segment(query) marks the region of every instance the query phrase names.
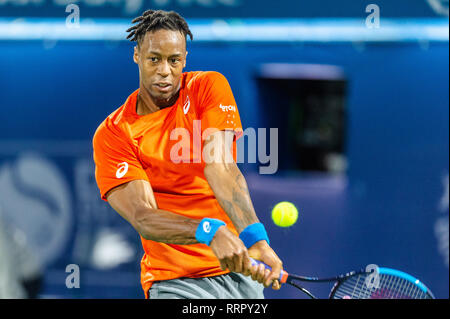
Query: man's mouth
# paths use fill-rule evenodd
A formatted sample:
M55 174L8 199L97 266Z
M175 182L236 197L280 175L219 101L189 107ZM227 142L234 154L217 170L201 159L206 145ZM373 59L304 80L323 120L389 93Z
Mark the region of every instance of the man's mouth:
M170 83L164 82L160 82L162 83L156 83L153 85L157 88L156 89L162 92L166 92L170 91L170 90L172 86L172 84Z

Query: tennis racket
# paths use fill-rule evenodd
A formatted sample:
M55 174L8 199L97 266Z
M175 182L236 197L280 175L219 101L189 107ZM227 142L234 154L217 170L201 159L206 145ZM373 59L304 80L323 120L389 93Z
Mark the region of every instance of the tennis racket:
M279 279L281 284L287 283L299 289L313 299L318 299L304 288L297 283L300 282L335 282L328 299L435 299L432 293L422 282L410 275L401 271L393 269L377 267L376 265L369 265L366 269L351 272L334 277L328 278L306 277L288 273L282 269ZM263 264L267 269L272 270L269 266L259 261L250 258L253 265Z

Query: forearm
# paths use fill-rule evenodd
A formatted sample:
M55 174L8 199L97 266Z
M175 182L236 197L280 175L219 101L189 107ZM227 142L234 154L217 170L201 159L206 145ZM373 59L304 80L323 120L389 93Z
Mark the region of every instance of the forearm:
M219 203L233 223L239 233L249 225L259 222L253 206L245 179L241 172L235 163L231 163L226 165L213 163L205 167L205 176Z
M151 186L148 181L136 180L117 187L110 191L107 195L107 199L112 208L117 212L133 226L144 239L171 244L193 244L198 243L195 235L198 226L202 220L188 218L168 211L166 211L158 208Z
M166 211L165 210L149 208L142 208L140 211L136 212L135 219L133 223L135 228L141 235L145 239L168 244L174 244L185 245L198 243L195 234L198 226L201 220L189 218Z
M168 244L176 244L181 245L198 244L195 233L201 220L189 218L160 209L154 208L148 205L143 205L139 207L128 208L128 212L132 211L134 214L125 214L125 207L121 205L114 205L113 207L119 214L130 222L130 223L144 239L151 240Z

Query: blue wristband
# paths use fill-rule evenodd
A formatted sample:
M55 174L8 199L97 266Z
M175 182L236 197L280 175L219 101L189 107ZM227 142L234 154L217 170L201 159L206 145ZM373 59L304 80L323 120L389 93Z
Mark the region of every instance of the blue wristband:
M198 242L205 244L209 246L213 238L219 227L220 227L227 224L221 220L209 218L204 218L200 223L197 228L195 236Z
M267 243L270 244L268 236L263 224L259 223L255 223L246 227L240 234L239 237L243 242L246 247L249 248L254 244L259 241L262 240L266 240Z

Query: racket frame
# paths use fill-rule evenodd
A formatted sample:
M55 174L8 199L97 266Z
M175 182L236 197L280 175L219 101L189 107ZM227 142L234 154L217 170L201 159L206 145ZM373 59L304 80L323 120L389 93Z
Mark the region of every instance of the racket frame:
M301 276L293 274L287 274L285 282L299 289L313 299L318 299L313 294L303 287L299 285L296 281L309 282L335 282L335 285L333 287L329 298L332 299L332 296L341 283L347 279L357 275L366 274L370 273L363 270L357 271L352 271L348 273L333 277L324 278Z
M373 271L367 271L363 268L358 271L353 271L333 277L324 278L301 276L293 274L290 274L284 270L281 271L279 279L281 284L287 283L299 289L313 299L318 299L313 294L303 287L299 285L296 281L309 282L335 282L328 298L332 299L335 295L340 285L350 278L359 275L367 275L373 273ZM418 279L408 274L398 270L384 267L377 267L377 273L380 275L388 275L403 279L411 283L422 291L425 295L431 299L435 299L435 298L431 291ZM271 267L260 261L250 258L253 265L263 264L267 269L271 270Z
M301 276L293 274L288 274L285 282L299 289L313 299L317 299L315 296L303 287L299 285L296 281L309 282L335 282L335 283L329 295L329 299L333 299L338 289L343 282L350 278L359 275L368 274L372 273L362 269L358 271L352 271L348 273L333 277L325 278L311 277ZM398 277L403 279L413 284L423 291L430 299L435 299L434 295L429 288L418 279L404 272L394 269L383 267L378 267L378 275L389 275Z

